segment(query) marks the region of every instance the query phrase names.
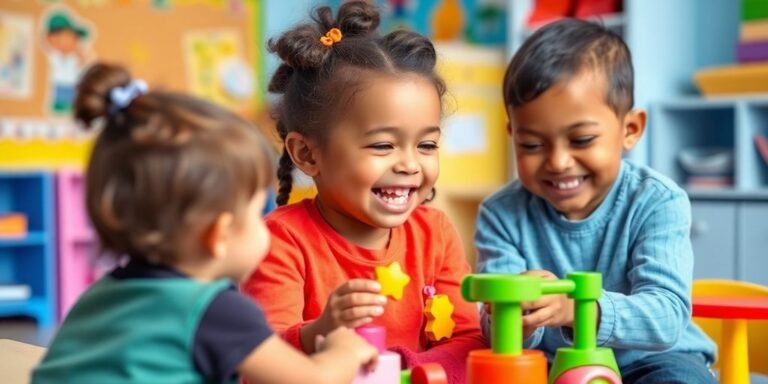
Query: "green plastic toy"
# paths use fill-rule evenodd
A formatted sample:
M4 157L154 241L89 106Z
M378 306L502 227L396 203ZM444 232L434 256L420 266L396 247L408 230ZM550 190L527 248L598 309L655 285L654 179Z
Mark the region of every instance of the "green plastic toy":
M569 348L561 348L556 352L555 359L549 373L548 383L562 382L559 378L568 371L580 367L606 367L620 377L618 367L612 350L608 348L598 348L596 344L597 322L597 299L601 296L602 278L600 273L584 272L572 272L563 280L546 280L537 276L490 274L479 274L467 275L462 284L462 293L464 298L469 301L489 302L491 307L491 349L494 355L522 356L523 352L522 325L522 303L536 300L547 294L567 294L575 303L573 335L574 345ZM594 383L603 379L596 377Z

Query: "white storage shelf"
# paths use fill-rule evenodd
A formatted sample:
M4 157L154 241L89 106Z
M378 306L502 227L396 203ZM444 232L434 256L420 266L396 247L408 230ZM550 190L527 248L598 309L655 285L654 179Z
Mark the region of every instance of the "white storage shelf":
M681 151L696 148L723 148L733 151L734 157L732 177L734 185L723 187L687 188L693 199L768 200L768 166L755 145L755 135L768 135L768 99L758 98L735 98L733 99L688 99L659 103L651 108L651 123L654 128L651 133L651 166L669 176L682 186L687 186L688 173L682 167L679 156Z

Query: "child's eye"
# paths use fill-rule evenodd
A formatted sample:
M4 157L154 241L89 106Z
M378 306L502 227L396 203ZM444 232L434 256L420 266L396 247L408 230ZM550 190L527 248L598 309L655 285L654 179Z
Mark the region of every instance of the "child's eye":
M392 149L395 147L390 143L377 143L369 145L365 148L369 148L372 149L376 151L387 151Z
M597 136L585 136L587 137L582 137L572 140L572 144L578 147L585 147L589 145L593 142L596 137Z
M436 151L439 147L436 142L423 142L418 145L418 147L421 151L426 152L432 152Z
M523 149L525 151L535 151L542 148L543 146L542 144L534 143L518 143L519 147Z

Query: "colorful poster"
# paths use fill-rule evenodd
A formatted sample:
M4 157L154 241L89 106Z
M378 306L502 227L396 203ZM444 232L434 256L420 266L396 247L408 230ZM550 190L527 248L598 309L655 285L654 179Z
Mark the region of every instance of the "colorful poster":
M17 99L29 98L31 94L31 88L33 65L32 47L33 43L33 21L32 17L6 12L0 12L0 98Z
M384 31L389 31L400 28L410 29L429 37L434 41L451 41L460 40L478 44L497 45L502 44L506 41L507 13L507 5L510 0L375 0L383 11L381 23ZM337 8L345 0L310 0L312 5L330 5Z
M63 8L56 7L45 14L42 19L43 33L43 48L49 64L49 94L48 111L58 115L71 113L74 100L76 84L82 71L92 59L93 54L90 49L90 44L93 34L93 28L88 26L70 11Z
M211 101L230 107L234 107L251 98L254 90L254 76L252 66L248 64L244 57L242 39L240 35L236 30L223 29L191 32L185 37L185 55L187 83L192 93Z

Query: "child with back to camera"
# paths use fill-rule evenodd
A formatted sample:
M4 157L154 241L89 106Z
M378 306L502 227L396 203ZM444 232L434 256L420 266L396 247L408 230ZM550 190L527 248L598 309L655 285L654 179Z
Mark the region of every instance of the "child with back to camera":
M283 60L270 82L270 91L283 95L277 107L277 127L285 146L278 170L279 183L278 208L265 219L274 239L270 253L244 287L264 308L268 319L292 345L306 352L314 352L313 339L340 326L355 327L371 323L387 327L389 349L399 352L406 368L426 362L441 362L452 383L465 382L465 358L470 350L486 347L475 306L461 299L460 280L471 271L456 231L442 212L421 204L430 197L438 174L438 151L444 84L435 72L436 54L431 41L413 32L401 30L378 35L379 13L374 6L362 1L344 2L334 19L329 7L318 8L312 22L295 27L270 42L270 49ZM425 336L424 287L448 296L453 304L455 326L452 337L436 341ZM397 261L410 279L400 300L386 300L378 283L373 280L375 267L387 267ZM318 196L285 207L292 184L291 172L295 167L314 179Z
M33 371L33 383L177 383L234 382L239 374L253 383L350 383L362 364L376 364L377 351L350 329L340 328L318 341L322 351L310 357L300 354L271 331L261 309L232 285L248 276L265 255L271 239L260 215L272 180L273 164L268 146L260 133L238 116L212 104L179 93L147 92L146 85L119 66L98 63L87 71L78 86L75 117L89 127L101 119L104 123L90 158L86 178L86 201L88 213L103 248L113 254L126 256L128 261L91 286L72 308L39 366Z
M521 273L561 279L570 271L597 271L603 275L603 295L599 298L597 344L613 348L625 383L715 383L709 367L714 358L714 345L691 320L691 292L693 256L689 235L691 220L690 204L686 193L668 178L651 169L621 159L624 151L633 148L645 129L646 112L633 108L633 70L629 49L620 37L599 25L584 21L568 19L543 26L522 45L507 68L503 91L516 158L519 178L484 201L479 211L475 241L479 254L478 271L493 273ZM572 342L573 302L564 295L551 295L525 305L523 322L526 348L542 349L551 360L556 349ZM484 316L483 328L487 333L489 316Z

